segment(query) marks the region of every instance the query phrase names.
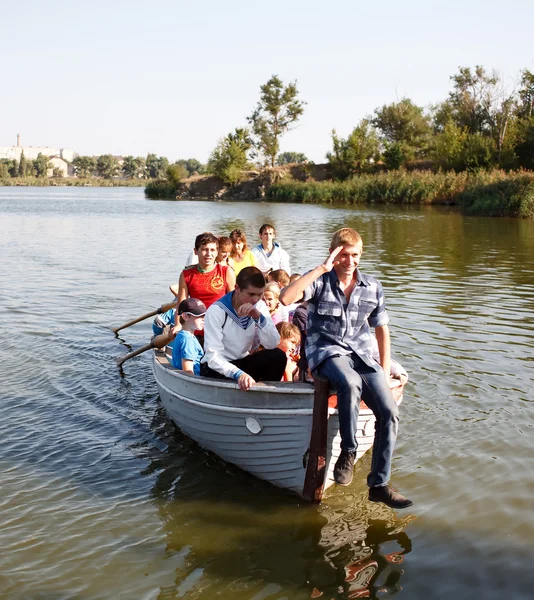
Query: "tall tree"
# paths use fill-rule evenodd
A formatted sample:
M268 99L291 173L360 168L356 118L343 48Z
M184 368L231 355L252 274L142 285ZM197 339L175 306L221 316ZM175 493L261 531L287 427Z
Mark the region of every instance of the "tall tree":
M122 171L125 177L129 179L135 179L140 178L144 175L145 165L145 159L142 157L125 156L122 166Z
M118 175L119 169L119 165L117 159L113 156L109 154L105 154L98 157L96 163L96 169L99 176L105 179L110 179Z
M175 164L182 165L187 171L190 176L196 173L200 175L205 172L205 166L201 162L193 158L188 159L182 159L178 160Z
M372 125L369 119L363 119L353 130L347 139L340 138L334 129L332 133L333 151L326 156L338 176L342 178L370 170L378 159L380 155L380 142L377 131Z
M423 108L416 105L408 98L404 98L398 102L383 106L375 111L375 116L372 120L372 124L381 132L384 144L388 149L395 148L394 154L398 156L402 155L408 160L425 155L428 147L432 130L429 117L424 112Z
M233 132L229 134L219 142L209 158L208 165L209 171L215 174L228 184L233 185L237 184L242 178L244 171L252 167L249 161L248 154L252 146L252 141L248 129L238 128Z
M260 88L260 100L255 110L248 119L253 134L256 138L255 142L258 149L270 162L272 168L274 167L277 154L279 153L280 137L290 129L303 113L305 103L298 99L298 93L296 82L291 82L286 87L278 76L274 75Z
M92 173L96 170L96 160L94 157L86 156L78 156L73 159L72 163L76 176L82 178L90 177Z
M156 179L165 177L169 163L167 158L163 157L157 157L157 155L152 153L148 153L146 159L146 168L147 174L149 178Z
M308 159L304 153L296 152L284 152L279 154L277 158L277 164L282 165L294 163L305 163Z
M46 177L47 173L49 158L41 153L39 153L36 159L33 160L33 169L36 177Z
M26 176L26 170L27 164L26 159L24 153L24 151L22 151L18 167L18 174L21 178Z

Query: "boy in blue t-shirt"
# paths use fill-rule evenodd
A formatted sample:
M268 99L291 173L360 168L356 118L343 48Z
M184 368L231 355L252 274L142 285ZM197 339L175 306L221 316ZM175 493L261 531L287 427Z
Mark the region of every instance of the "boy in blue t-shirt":
M176 336L174 342L171 362L174 367L200 376L200 361L204 354L203 350L199 342L193 332L204 329L204 316L207 310L205 304L196 298L187 298L181 302L178 308L178 313L182 327Z

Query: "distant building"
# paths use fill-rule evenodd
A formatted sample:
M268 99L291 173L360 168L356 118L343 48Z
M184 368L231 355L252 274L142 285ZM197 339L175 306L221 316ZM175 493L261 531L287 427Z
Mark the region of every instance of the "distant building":
M61 177L71 177L75 176L73 166L59 156L52 156L49 162L50 168L47 169L47 176L52 177L54 173L54 169L59 169L62 174Z
M25 159L32 160L37 158L39 154L50 157L54 157L57 156L69 163L78 155L74 150L66 148L32 147L34 146L25 147L20 145L20 135L17 135L17 146L0 146L0 159L7 159L20 161L22 153L24 153Z

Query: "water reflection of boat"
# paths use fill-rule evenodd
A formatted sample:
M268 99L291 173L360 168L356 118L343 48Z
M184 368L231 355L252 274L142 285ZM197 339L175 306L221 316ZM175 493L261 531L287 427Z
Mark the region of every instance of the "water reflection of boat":
M186 434L204 448L246 471L279 487L293 491L309 500L319 501L324 490L333 485L333 468L339 454L339 428L337 412L332 403L324 405L324 413L328 412L327 426L320 432L321 423L327 419L318 419L317 404L314 416L314 390L309 384L276 382L255 385L249 392L242 392L234 382L197 377L174 368L162 352L154 352L153 370L163 405L173 422ZM373 444L375 419L372 411L362 403L358 424L358 448L357 461ZM392 380L392 390L395 400L401 403L404 384L397 380Z

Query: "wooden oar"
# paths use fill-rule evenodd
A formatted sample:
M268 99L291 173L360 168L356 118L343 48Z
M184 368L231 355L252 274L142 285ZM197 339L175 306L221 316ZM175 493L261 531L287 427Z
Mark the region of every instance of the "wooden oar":
M121 330L131 326L139 322L156 315L166 312L172 308L176 308L176 300L169 303L165 304L161 306L157 309L153 311L143 315L140 317L132 320L117 328L113 328L112 331L116 333Z
M163 348L170 342L174 339L175 335L174 335L171 330L167 333L163 333L153 338L152 339L149 344L147 344L123 356L117 360L117 365L120 366L126 361L148 350L155 348Z

